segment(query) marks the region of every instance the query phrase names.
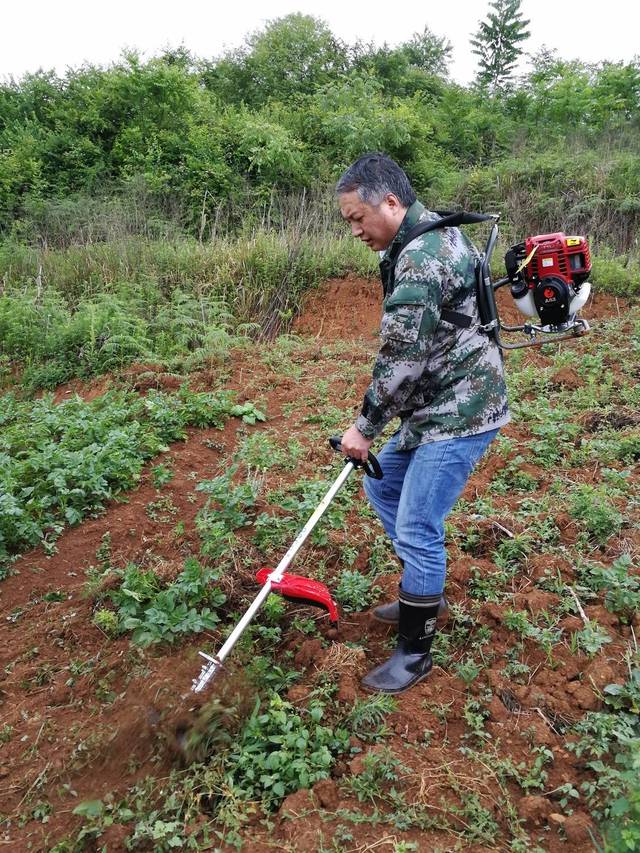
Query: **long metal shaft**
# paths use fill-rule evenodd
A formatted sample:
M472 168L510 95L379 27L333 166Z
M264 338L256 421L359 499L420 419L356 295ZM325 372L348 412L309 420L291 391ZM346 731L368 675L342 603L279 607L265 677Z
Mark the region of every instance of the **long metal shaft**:
M198 653L210 663L204 665L198 679L193 682L193 692L201 692L213 677L235 645L271 591L273 582L278 582L282 577L285 571L319 521L338 492L354 469L353 463L347 462L341 472L278 565L271 573L260 591L241 619L232 631L217 655L213 657L203 652Z

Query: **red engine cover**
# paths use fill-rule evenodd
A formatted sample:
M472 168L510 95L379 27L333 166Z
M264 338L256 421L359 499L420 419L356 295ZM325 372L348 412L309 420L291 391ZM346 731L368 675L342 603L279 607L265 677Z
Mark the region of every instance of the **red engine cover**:
M530 286L548 276L558 276L568 283L572 282L578 284L586 279L591 269L591 262L588 242L584 237L574 236L567 236L562 232L540 235L527 238L525 242L526 258L536 249L535 253L523 272Z

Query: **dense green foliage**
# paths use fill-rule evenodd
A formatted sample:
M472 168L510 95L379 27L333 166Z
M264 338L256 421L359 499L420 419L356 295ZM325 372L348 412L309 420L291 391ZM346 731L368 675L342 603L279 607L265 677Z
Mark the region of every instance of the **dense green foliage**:
M243 729L228 760L231 767L228 777L229 784L241 799L262 799L267 809L277 807L285 795L301 788L308 788L316 781L328 777L336 754L347 752L349 747L349 734L346 728L332 728L321 723L325 709L320 702L313 703L307 714L297 713L293 705L273 694L266 708L261 708L259 702Z
M265 330L276 329L293 315L302 291L331 276L355 270L365 273L374 268L364 246L346 238L339 240L262 232L251 239L236 238L203 244L187 237L176 243L152 242L138 238L51 251L40 257L36 249L15 245L0 248L0 276L4 276L6 291L0 298L0 385L11 361L23 367L22 388L51 388L74 377L86 377L116 369L134 360L162 360L175 370L193 369L225 358L232 338L238 339L256 329L246 321L257 321ZM40 276L35 282L33 274L41 261Z
M2 397L0 452L0 571L6 571L12 556L38 544L51 547L65 524L75 524L122 491L133 487L138 482L144 461L166 448L168 443L185 438L187 426L222 426L229 416L251 417L255 410L251 404L234 404L231 393L192 393L185 388L177 396L150 391L144 399L133 393L110 392L89 403L77 398L56 405L50 395L29 403L18 403L12 394Z
M424 201L432 206L500 211L504 247L528 234L560 230L589 235L594 251L593 285L621 295L638 291L637 235L640 224L640 159L637 142L640 111L640 64L604 62L591 66L541 51L526 75L504 87L514 58L524 45L525 26L516 0L499 0L476 39L490 51L474 85L463 88L447 78L451 45L425 27L401 45L344 44L317 18L291 13L248 35L241 47L215 59L197 59L182 47L145 62L131 52L111 67L84 65L61 76L43 70L0 86L0 386L19 375L26 392L113 370L136 360L163 362L170 371L184 372L223 358L233 337L259 334L272 339L294 317L304 291L330 276L374 273L377 258L346 234L336 212L332 184L345 166L366 150L384 150L403 164Z
M174 582L162 589L157 575L151 570L145 571L130 563L121 573L122 581L119 587L109 592L108 598L117 607L117 627L112 633L123 631L132 631L132 641L144 646L163 641L172 643L180 636L215 628L220 619L214 609L225 603L226 596L211 584L220 578L220 572L205 568L192 556L185 561L184 569ZM97 612L95 621L98 625L100 615L113 611L102 610Z
M554 211L546 216L564 222L563 200L572 206L578 227L590 226L602 203L626 219L630 231L637 227L640 191L636 140L640 98L640 68L637 62L587 65L544 52L535 57L532 70L498 97L481 86L466 88L448 81L446 71L451 45L426 29L398 47L342 44L319 19L293 13L248 36L243 46L215 60L198 60L182 49L143 62L133 52L111 67L82 66L61 77L44 70L0 86L0 228L4 233L52 244L93 241L128 233L161 236L186 230L201 237L219 233L222 208L235 225L276 189L283 192L301 191L331 182L352 159L367 150L382 149L403 163L421 195L434 202L464 201L474 205L496 204L515 219L530 207L518 193L537 195L537 207ZM524 31L511 1L498 21L515 45ZM616 223L608 221L597 237L607 239L617 233ZM515 182L505 188L502 176L512 174L514 162L520 164ZM508 60L506 46L497 49L503 64ZM590 161L574 154L590 148ZM495 74L506 75L509 62Z

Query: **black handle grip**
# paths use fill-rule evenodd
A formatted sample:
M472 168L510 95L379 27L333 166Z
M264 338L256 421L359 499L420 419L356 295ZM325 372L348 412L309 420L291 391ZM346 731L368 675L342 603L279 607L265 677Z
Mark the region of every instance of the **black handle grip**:
M365 462L351 457L347 457L347 461L351 462L356 468L362 468L368 476L379 480L383 478L383 473L379 463L375 455L370 450L368 453L368 460ZM337 452L342 452L341 440L339 436L334 436L329 439L330 446Z

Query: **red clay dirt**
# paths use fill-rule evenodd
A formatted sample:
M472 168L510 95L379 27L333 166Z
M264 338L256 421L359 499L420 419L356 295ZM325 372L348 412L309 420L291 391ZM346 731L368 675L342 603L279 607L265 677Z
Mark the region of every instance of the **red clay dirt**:
M189 688L199 669L197 648L220 641L216 633L192 639L174 649L164 646L142 651L124 637L109 640L91 623L94 597L87 593L87 569L98 564L96 550L111 536L111 563L120 568L133 561L171 580L180 572L186 555L199 552L194 520L206 497L194 490L197 482L220 474L241 435L258 429L230 421L223 430L193 430L166 453L176 476L162 489L185 528L176 534L174 522L150 517L147 506L159 498L148 469L138 487L96 517L62 533L52 557L37 549L17 560L15 574L0 584L0 600L5 618L1 629L0 726L12 726L13 735L0 751L0 798L4 814L14 815L3 842L12 850L45 850L80 826L72 811L78 802L121 792L146 775L162 776L175 764L175 721L199 706ZM248 351L235 353L228 386L267 408L268 426L305 442L309 413L317 413L323 402L306 402L328 370L321 347L333 341L352 342L352 350L339 356L353 367L353 377L333 385L328 403L357 410L375 349L381 298L379 283L352 277L331 281L310 296L292 330L307 342L293 358L301 368L301 376L284 376ZM562 645L555 670L547 669L541 648L527 640L528 684L515 684L504 679L500 657L483 676L493 693L487 725L498 757L529 763L533 746L547 746L554 754L547 787L589 777L563 745L562 728L599 704L597 689L625 674L619 660L629 633L602 607L595 615L612 635L606 661L580 664ZM459 751L466 730L462 713L470 693L452 670L436 667L431 677L400 698L384 744L402 759L409 802L430 804L437 815L442 796L451 799L452 779L459 799L476 795L503 821L496 802L501 788L491 767L466 761ZM338 698L349 707L360 696L359 678L374 663L384 659L390 632L365 613L348 614L336 633L322 617L318 623L325 641L307 640L293 629L285 637L305 675L288 697L301 705L324 669L342 666ZM337 766L334 777L286 798L270 834L257 825L246 833L247 849L258 851L278 847L311 852L330 842L338 808L356 808L372 815L375 803L362 804L339 787L341 778L363 772L362 757ZM544 837L544 850L591 850L589 817L578 810L567 819L547 797L525 795L515 785L511 793L528 831ZM456 837L441 829L400 831L365 823L350 825L353 849L391 849L396 840L415 843L418 850L453 849ZM133 365L122 375L60 387L57 401L76 393L92 398L123 381L143 393L149 387L175 387L175 378L152 365ZM554 605L555 596L533 587L537 571L534 557L514 591L513 607L535 613ZM294 472L277 474L270 487L316 476L318 467L332 461L329 449L311 444ZM232 610L256 590L246 555L238 555L236 574L221 581ZM454 545L450 550L448 597L453 603L467 599L470 559ZM492 646L499 657L513 642L504 625L505 605L485 604L479 620L493 629ZM464 497L480 495L505 460L492 455L471 479ZM583 314L592 321L609 317L625 305L597 296ZM38 800L49 802L53 809L46 823L24 817L26 808ZM504 532L488 524L479 530L488 556ZM349 530L332 532L330 545L338 567L340 547L350 541ZM216 372L191 376L192 387L207 388L219 381ZM123 827L110 830L108 850L124 849ZM481 549L471 562L481 573L496 571ZM384 593L393 597L398 575L383 575L378 582ZM350 654L348 643L360 640L368 635L368 654ZM581 381L579 366L560 377L570 388ZM570 576L572 568L560 554L554 565L563 576ZM499 294L506 321L515 321L505 293ZM505 433L516 440L524 437L522 425L511 425ZM468 852L507 848L466 844ZM436 713L444 702L451 706L446 720ZM420 751L404 749L425 741L425 730L432 734ZM540 366L547 358L537 352L528 356ZM46 593L60 593L64 600L46 600Z

